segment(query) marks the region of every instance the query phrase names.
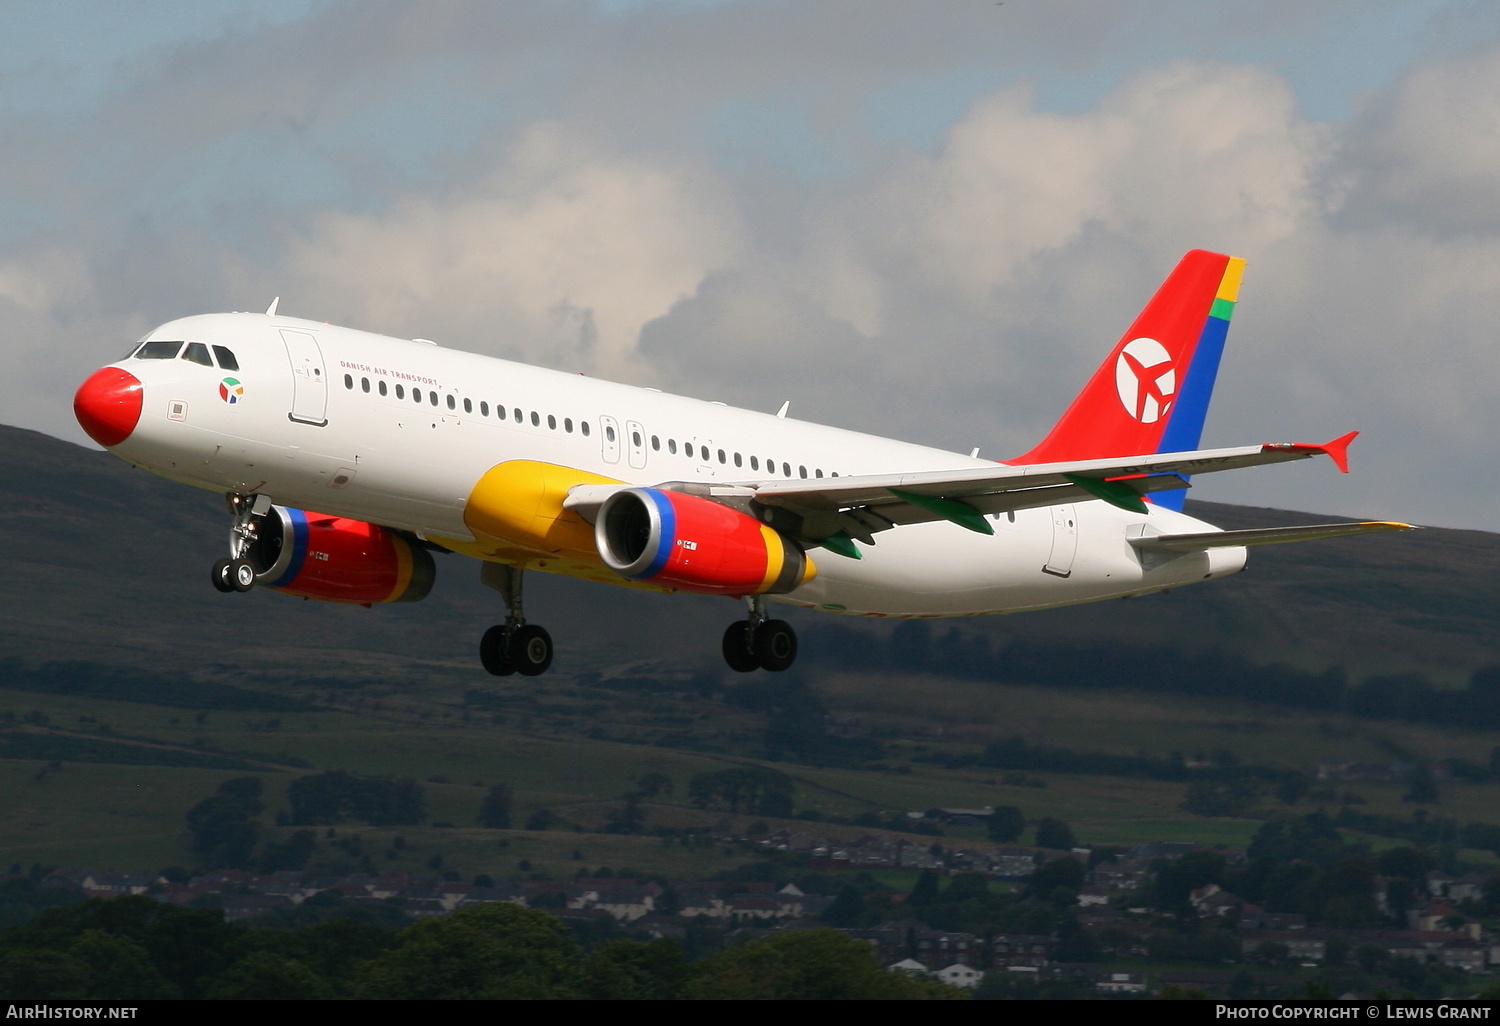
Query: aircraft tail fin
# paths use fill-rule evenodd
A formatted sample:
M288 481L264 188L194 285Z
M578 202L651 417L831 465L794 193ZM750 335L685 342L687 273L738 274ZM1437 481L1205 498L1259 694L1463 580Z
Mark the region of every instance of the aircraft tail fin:
M1245 264L1245 260L1195 249L1187 252L1039 446L1007 463L1032 464L1196 450L1199 442ZM1180 510L1186 492L1179 489L1155 493L1150 499L1157 505Z

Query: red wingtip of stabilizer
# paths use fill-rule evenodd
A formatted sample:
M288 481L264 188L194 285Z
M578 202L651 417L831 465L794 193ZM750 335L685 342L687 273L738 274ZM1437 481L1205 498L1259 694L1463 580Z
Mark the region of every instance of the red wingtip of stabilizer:
M1332 458L1341 473L1348 473L1348 458L1347 451L1350 444L1359 433L1356 429L1319 447L1324 452Z
M1360 432L1353 431L1321 445L1302 443L1268 446L1272 448L1288 452L1312 454L1326 454L1331 458L1342 473L1348 473L1348 461L1347 450L1350 444Z

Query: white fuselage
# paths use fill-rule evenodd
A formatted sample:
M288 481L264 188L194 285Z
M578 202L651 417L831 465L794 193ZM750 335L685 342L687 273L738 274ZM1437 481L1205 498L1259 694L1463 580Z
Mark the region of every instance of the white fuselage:
M198 341L231 349L238 371L173 360L126 360L117 364L141 380L143 403L138 427L113 450L125 460L213 491L268 494L275 502L409 530L437 542L474 540L463 516L471 492L484 473L504 461L527 460L567 467L635 485L680 481L724 483L970 468L994 464L941 450L315 322L258 314L216 314L179 319L154 330L148 339ZM1148 521L1161 533L1213 530L1212 526L1158 506L1141 516L1097 500L990 516L994 535L982 535L945 521L883 531L858 560L813 548L817 577L779 599L804 607L877 616L957 616L1043 608L1158 590L1236 572L1244 566L1244 548L1216 548L1145 566L1127 537ZM239 382L232 404L220 392L229 377Z

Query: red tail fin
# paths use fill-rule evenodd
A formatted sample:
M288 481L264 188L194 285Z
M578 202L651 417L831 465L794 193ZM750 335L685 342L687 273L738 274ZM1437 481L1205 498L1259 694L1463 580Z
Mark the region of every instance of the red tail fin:
M1244 261L1197 249L1185 255L1044 440L1031 451L1007 463L1028 464L1139 455L1197 447ZM1174 448L1162 449L1164 435Z

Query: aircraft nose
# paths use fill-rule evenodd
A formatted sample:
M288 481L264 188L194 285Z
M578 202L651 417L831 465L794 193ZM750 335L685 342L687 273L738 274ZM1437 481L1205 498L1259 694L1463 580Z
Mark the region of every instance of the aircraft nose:
M123 442L135 429L142 411L142 382L127 371L114 367L105 367L95 372L79 387L74 400L75 417L88 435L102 446L111 447Z

